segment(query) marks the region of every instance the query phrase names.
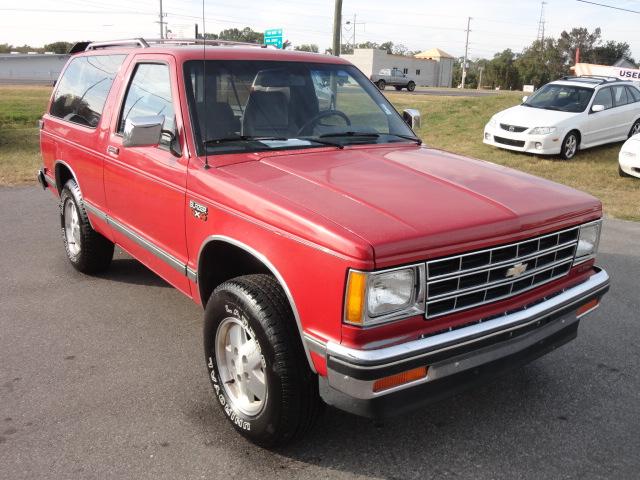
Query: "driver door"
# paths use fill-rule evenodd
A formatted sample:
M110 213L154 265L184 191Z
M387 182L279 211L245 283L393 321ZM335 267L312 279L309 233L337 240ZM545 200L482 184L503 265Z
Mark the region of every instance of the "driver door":
M179 114L180 110L176 77L176 67L173 57L156 55L152 57L141 55L135 58L129 73L125 91L120 92L120 107L114 112L104 166L104 185L110 220L118 243L146 265L183 292L189 293L189 285L185 272L187 253L185 233L187 155L177 153L179 146L184 144L182 120ZM127 118L145 117L152 115L164 115L163 136L157 146L124 147L122 140L123 127Z

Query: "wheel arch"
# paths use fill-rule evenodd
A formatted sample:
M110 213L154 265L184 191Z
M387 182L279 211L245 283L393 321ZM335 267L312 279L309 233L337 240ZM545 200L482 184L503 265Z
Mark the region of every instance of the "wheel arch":
M266 273L274 276L284 291L294 317L299 335L299 339L302 344L309 366L313 372L317 373L312 360L304 338L304 334L298 310L291 292L281 273L266 256L254 248L244 243L230 237L221 235L213 235L207 237L200 248L197 263L197 284L202 305L205 306L213 290L222 283L237 276L258 273ZM215 264L215 268L210 267Z
M583 137L582 133L579 128L572 128L568 130L565 136L566 137L570 133L574 132L577 134L578 138L578 148L582 147L581 146L582 141Z
M76 183L82 192L77 176L71 167L65 161L61 160L57 160L54 165L54 171L56 186L59 195L64 187L64 186L68 180L73 179Z

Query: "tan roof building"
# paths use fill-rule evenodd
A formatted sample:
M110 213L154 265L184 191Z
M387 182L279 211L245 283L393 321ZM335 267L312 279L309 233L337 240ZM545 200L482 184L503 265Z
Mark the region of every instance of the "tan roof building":
M433 48L422 52L415 55L416 58L427 59L443 59L445 58L450 59L454 59L454 57L446 52L438 48Z

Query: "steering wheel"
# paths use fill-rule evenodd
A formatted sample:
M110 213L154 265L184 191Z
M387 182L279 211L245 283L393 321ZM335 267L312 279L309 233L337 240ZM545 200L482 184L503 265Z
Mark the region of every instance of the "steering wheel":
M298 130L297 135L301 135L311 129L309 127L315 127L318 122L322 119L328 117L334 116L338 116L342 118L345 122L347 126L351 126L351 122L347 115L341 111L337 110L326 110L319 113L309 120Z

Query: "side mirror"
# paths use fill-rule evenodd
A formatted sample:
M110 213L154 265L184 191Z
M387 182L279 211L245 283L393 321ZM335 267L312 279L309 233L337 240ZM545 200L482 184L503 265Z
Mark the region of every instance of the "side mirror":
M594 113L600 112L605 110L605 106L603 105L598 104L592 106L591 111Z
M144 117L128 118L125 122L123 137L123 147L157 146L160 142L165 117L162 115Z
M522 98L522 102L525 103L527 101L529 97L527 96L523 96Z
M404 109L402 115L403 119L414 131L421 126L421 116L420 112L416 109Z

